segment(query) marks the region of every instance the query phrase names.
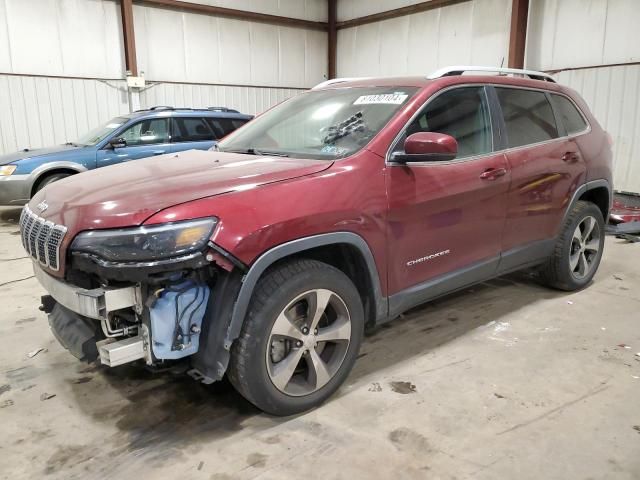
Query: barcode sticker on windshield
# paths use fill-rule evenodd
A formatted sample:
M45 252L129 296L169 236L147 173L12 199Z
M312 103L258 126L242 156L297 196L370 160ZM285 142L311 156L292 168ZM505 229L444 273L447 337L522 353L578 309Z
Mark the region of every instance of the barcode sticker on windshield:
M399 92L391 94L387 94L367 95L361 96L354 101L353 105L378 104L402 104L406 99L409 95Z

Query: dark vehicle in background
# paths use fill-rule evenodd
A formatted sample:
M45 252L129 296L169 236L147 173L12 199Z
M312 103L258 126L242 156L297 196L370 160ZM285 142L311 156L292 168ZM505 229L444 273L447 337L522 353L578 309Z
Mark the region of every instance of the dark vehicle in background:
M249 121L253 117L225 107L214 107L203 109L177 108L160 106L116 117L84 135L75 141L53 147L34 149L26 148L18 152L0 156L0 205L21 205L26 203L35 193L49 184L71 175L92 169L153 156L193 149L206 150L212 147L217 141Z
M598 267L604 247L604 226L612 202L611 147L607 135L577 93L558 84L546 73L483 67L449 67L426 77L332 80L278 105L219 142L217 151L192 151L135 162L60 181L37 194L23 211L20 221L23 244L33 259L35 275L49 293L41 301L57 340L78 358L115 366L134 361L164 367L179 359L186 363L191 376L207 384L227 377L243 396L266 412L285 416L317 406L335 392L347 377L357 357L365 327L380 324L419 304L508 272L529 267L537 268L542 284L569 291L588 287Z

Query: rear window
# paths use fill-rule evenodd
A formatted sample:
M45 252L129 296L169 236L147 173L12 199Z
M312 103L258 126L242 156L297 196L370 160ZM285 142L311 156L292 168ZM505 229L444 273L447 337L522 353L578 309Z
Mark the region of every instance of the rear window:
M508 144L510 148L547 141L558 137L558 131L552 108L544 92L507 88L496 88L497 95L501 106L506 126Z
M214 135L210 128L204 120L204 118L198 117L174 117L172 120L173 124L172 135L172 142L186 142L211 141L215 139Z
M568 135L570 135L582 132L587 128L587 124L583 117L571 100L561 95L551 94L552 101L566 129Z
M219 139L224 137L246 123L248 120L241 119L223 118L214 118L208 117L206 120L215 133L217 139Z

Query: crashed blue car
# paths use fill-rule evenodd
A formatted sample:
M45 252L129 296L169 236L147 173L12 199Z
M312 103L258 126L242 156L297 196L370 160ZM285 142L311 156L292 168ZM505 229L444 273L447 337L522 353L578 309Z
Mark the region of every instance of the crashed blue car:
M220 139L250 120L252 116L240 113L236 110L218 107L195 109L164 107L155 107L116 117L73 142L48 148L32 149L26 148L18 152L0 156L0 205L24 205L37 192L49 184L65 177L92 169L157 155L193 149L208 150Z

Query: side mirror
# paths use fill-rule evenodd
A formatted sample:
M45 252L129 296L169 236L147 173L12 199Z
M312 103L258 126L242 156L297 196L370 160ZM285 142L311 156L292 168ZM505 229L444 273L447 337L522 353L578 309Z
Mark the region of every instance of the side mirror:
M452 136L441 133L433 132L418 132L408 136L405 141L404 148L404 152L397 152L392 155L392 160L398 162L404 163L417 162L442 161L452 160L456 157L458 150L457 141Z
M114 138L109 141L109 146L113 149L120 148L124 148L128 145L125 139L121 137L117 137L119 138Z

